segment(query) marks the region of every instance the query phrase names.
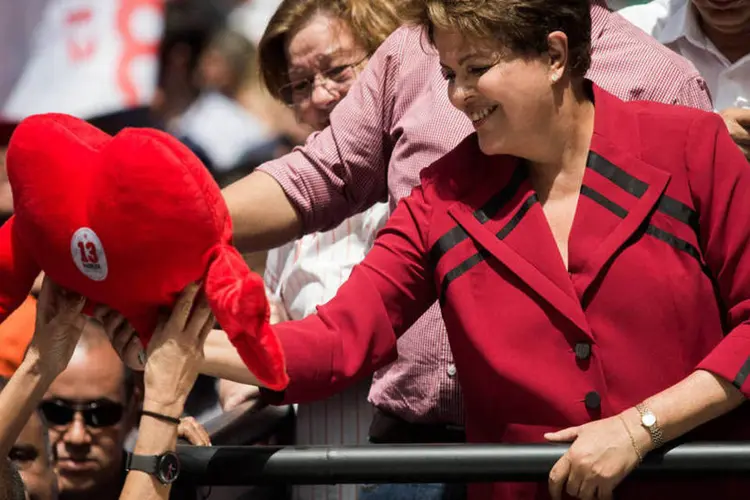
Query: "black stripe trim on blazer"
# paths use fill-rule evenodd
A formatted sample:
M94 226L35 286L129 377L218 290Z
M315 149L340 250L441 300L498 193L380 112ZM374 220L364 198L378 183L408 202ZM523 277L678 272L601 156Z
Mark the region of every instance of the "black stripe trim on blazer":
M450 250L469 237L462 227L456 226L439 238L429 251L429 261L432 265L432 269L436 269L439 260Z
M619 187L629 193L639 198L645 193L648 188L648 184L632 176L619 167L613 164L604 158L593 152L589 152L587 166L612 182ZM691 227L697 236L699 236L699 218L697 212L685 204L677 200L666 195L662 195L658 205L657 210Z
M600 193L585 185L581 185L580 194L586 196L605 208L623 220L628 215L628 211L624 208L605 197Z
M448 286L454 281L475 266L486 259L489 254L488 250L482 249L462 262L446 274L441 284L440 303L443 303ZM496 237L501 240L508 236L512 231L518 225L529 210L538 200L536 194L532 194L524 202L508 223L496 234Z
M482 225L493 218L499 211L516 193L527 176L527 169L520 165L516 167L511 178L503 188L498 193L494 195L481 207L474 213L474 216Z
M697 260L704 272L711 276L702 261L700 253L694 245L666 231L649 224L645 229L645 233L650 235L689 255ZM580 194L585 196L602 206L620 218L626 218L628 211L588 186L582 184Z
M442 305L444 302L446 292L449 285L451 283L475 266L486 259L489 254L490 253L483 249L465 260L446 274L441 285L440 297L439 298Z
M741 390L742 387L750 374L750 356L742 366L737 375L732 383L737 389Z
M518 190L521 184L527 175L526 169L519 166L514 172L511 178L508 182L499 192L494 195L481 207L472 214L482 224L484 224L497 214L501 207L509 201L515 194ZM443 235L434 243L429 252L429 262L431 262L434 269L441 258L451 249L469 237L468 235L460 226L456 226Z

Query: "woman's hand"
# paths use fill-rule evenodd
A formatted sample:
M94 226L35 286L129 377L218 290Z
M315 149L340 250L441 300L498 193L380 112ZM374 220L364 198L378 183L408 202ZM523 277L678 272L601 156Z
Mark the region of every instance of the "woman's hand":
M178 437L185 439L192 445L197 446L211 446L210 438L205 428L193 417L183 417L180 421L178 428Z
M85 297L64 290L52 282L49 277L45 277L42 286L37 306L35 330L26 355L30 359L34 359L44 374L51 381L67 367L87 320L81 312L85 303Z
M651 443L647 432L643 429L628 427L625 418L617 416L546 434L545 439L554 442L573 442L568 450L553 467L549 476L549 490L553 500L561 500L563 488L570 496L584 500L603 500L612 499L613 489L639 464L639 457L630 436L634 437L639 450L645 452L650 449ZM643 439L644 433L648 442Z
M144 409L166 414L173 412L181 413L188 395L197 377L203 358L203 344L214 323L214 319L204 294L199 292L200 288L197 284L191 284L182 293L168 319L160 321L148 345L146 354L147 358L144 371L144 384L145 388Z
M146 358L146 353L138 336L137 333L130 323L119 313L103 305L99 305L94 312L94 317L102 323L102 326L113 347L120 357L124 364L132 370L139 371L143 371L145 366Z

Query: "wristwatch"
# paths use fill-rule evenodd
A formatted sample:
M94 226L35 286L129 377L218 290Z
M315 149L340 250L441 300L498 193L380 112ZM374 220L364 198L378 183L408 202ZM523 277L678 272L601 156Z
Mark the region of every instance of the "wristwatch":
M661 429L658 425L656 415L642 403L635 406L641 417L641 425L649 432L653 445L657 448L661 447L664 443L663 434Z
M180 471L180 462L177 454L171 451L168 451L160 455L137 455L130 453L127 454L126 463L126 471L135 470L147 473L156 477L161 483L166 485L171 484L178 478Z

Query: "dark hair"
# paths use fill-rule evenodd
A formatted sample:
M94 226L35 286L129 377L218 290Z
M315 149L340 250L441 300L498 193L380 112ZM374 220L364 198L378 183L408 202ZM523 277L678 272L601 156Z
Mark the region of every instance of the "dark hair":
M425 27L431 40L435 27L458 32L468 38L482 42L497 41L514 54L526 56L539 56L548 52L548 35L555 31L561 31L567 35L569 53L568 68L572 77L583 78L590 67L591 31L590 0L421 0L411 4L409 18L411 22Z
M0 500L25 500L25 487L19 472L15 466L8 457L0 457L2 461L0 464ZM0 376L0 393L5 388L8 382L7 378Z
M19 472L13 463L6 457L4 457L0 466L0 500L25 500L25 487Z
M172 51L176 48L181 46L188 49L188 55L187 70L192 74L196 67L200 55L210 42L211 38L222 26L222 15L212 3L201 0L181 0L166 2L164 13L164 31L159 46L159 61L158 84L163 87L166 73L169 69L168 60Z

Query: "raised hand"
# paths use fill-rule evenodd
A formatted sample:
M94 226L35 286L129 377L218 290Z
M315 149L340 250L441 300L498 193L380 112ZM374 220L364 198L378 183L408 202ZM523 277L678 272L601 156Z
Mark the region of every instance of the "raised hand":
M94 313L94 317L102 323L103 328L113 347L120 357L124 364L133 370L140 371L144 370L146 359L146 353L138 336L137 333L130 323L118 312L103 306L98 306Z
M146 354L147 358L144 374L145 395L143 407L149 406L155 411L168 414L178 408L180 412L197 377L203 357L203 344L214 323L214 319L205 297L197 284L191 284L184 290L168 318L160 321L148 345Z
M50 278L45 276L41 289L37 306L35 330L26 355L37 357L41 368L46 376L53 379L67 367L87 320L86 316L82 312L85 302L85 298L79 295L65 290L54 284Z

